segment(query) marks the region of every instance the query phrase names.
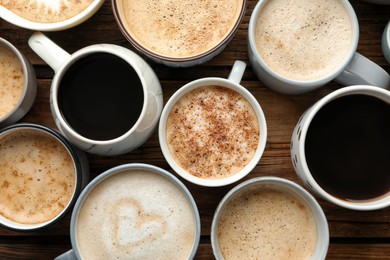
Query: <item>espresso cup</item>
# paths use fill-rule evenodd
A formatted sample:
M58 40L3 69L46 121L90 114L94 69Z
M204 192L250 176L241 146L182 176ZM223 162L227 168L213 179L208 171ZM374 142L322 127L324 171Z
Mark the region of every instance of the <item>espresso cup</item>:
M222 52L235 35L245 14L247 0L235 0L215 1L211 3L208 1L193 1L189 0L179 1L175 1L171 0L167 1L138 0L132 1L112 0L112 4L115 17L120 29L127 40L140 52L156 62L172 67L187 67L197 65L208 61Z
M390 19L386 26L383 32L382 37L381 45L384 56L388 63L390 64Z
M383 68L356 52L359 38L359 27L357 18L353 8L347 0L316 1L306 0L293 1L273 0L260 0L254 9L250 19L248 35L248 54L253 70L262 82L271 89L284 94L301 94L321 87L333 80L346 86L359 84L370 85L386 88L390 87L390 76Z
M89 175L88 161L84 153L71 145L64 137L49 128L40 125L23 123L9 126L0 130L0 180L2 192L0 198L0 224L7 228L20 231L29 231L43 228L54 223L63 217L73 205L82 189L86 185Z
M196 253L200 237L200 218L196 204L190 192L179 179L161 168L145 164L125 164L110 169L100 175L90 182L81 194L75 205L71 220L70 232L72 249L55 259L59 259L171 259L192 259Z
M34 69L28 60L18 49L5 39L0 38L0 85L2 93L0 97L0 128L11 124L21 119L31 108L35 100L37 89L36 77Z
M211 230L211 240L214 256L219 259L325 259L329 244L329 233L327 219L322 209L314 197L299 185L286 179L276 177L265 176L250 179L241 183L228 192L220 202L214 214Z
M262 109L256 99L249 91L239 84L243 75L246 65L243 61L236 61L228 79L213 77L204 78L193 81L183 86L173 94L166 104L161 115L159 127L159 139L162 152L165 158L174 171L186 180L199 185L210 187L228 185L246 176L258 163L265 148L267 136L267 129L266 120Z
M150 67L143 59L133 52L120 46L109 44L100 44L88 46L70 55L41 33L34 33L29 40L30 47L54 69L55 73L51 86L50 97L51 110L56 124L59 129L73 144L90 153L105 155L115 155L127 153L139 147L151 136L157 125L163 104L162 90L158 78Z
M104 2L104 0L70 0L64 1L42 0L2 0L0 3L0 17L8 22L20 27L32 30L43 31L56 31L68 29L80 24L87 20L95 13L96 13Z
M390 206L390 164L387 156L390 151L390 139L388 135L390 128L390 92L373 86L356 85L342 88L331 93L319 100L302 115L293 132L291 143L291 158L295 171L307 187L323 198L339 206L355 210L374 210Z

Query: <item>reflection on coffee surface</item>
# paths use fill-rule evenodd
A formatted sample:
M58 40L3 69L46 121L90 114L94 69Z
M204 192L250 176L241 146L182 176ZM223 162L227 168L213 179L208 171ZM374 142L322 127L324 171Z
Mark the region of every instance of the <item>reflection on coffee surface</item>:
M24 77L22 64L16 55L6 47L0 44L0 119L6 115L13 110L16 106L21 97L23 89L24 83Z
M74 193L76 177L74 163L71 156L66 148L55 138L37 130L27 129L23 129L4 135L0 140L0 184L1 188L0 205L0 214L7 219L22 224L37 224L49 221L62 212L69 203Z
M0 5L4 7L19 16L31 21L41 23L51 23L63 21L71 18L77 15L86 9L94 0L0 0Z
M390 162L388 156L390 152L390 105L382 100L370 96L358 95L349 95L333 100L320 109L313 119L308 129L305 142L305 152L307 164L311 173L318 184L327 192L342 199L354 201L359 200L370 200L390 192Z
M272 186L268 187L265 186L257 189L253 188L244 191L233 198L227 203L221 214L220 221L218 225L218 242L222 255L226 259L310 259L315 250L317 238L317 227L311 211L305 203L295 195L290 192L278 190Z
M341 1L335 0L271 0L266 3L263 10L259 13L255 28L255 39L257 48L260 55L268 66L277 73L289 79L298 80L316 80L332 73L340 67L340 64L344 62L352 47L353 37L353 31L350 16Z
M217 0L195 1L189 0L179 1L167 0L169 1L149 0L120 0L118 3L119 8L123 10L123 16L124 26L129 34L142 46L152 52L165 57L178 58L183 58L192 57L207 52L216 46L230 34L237 22L244 5L242 0Z
M168 146L174 160L185 170L197 177L209 179L219 179L228 177L235 174L241 170L250 162L254 155L259 144L260 134L260 128L256 113L249 102L239 93L226 87L218 86L205 86L193 90L186 94L178 100L171 110L167 120L166 137Z
M187 259L192 250L195 239L196 229L194 213L190 203L184 192L174 183L165 177L155 173L143 170L130 170L118 173L109 177L94 187L81 207L76 226L76 238L79 250L83 259Z

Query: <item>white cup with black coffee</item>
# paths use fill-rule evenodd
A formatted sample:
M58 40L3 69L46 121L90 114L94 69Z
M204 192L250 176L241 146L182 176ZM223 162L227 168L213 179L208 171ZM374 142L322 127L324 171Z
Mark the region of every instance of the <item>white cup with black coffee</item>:
M342 88L331 93L319 100L302 115L293 131L291 143L291 158L295 171L307 187L323 198L339 206L356 210L374 210L390 206L390 164L388 158L390 151L390 91L371 86L357 85Z
M362 55L356 52L359 39L359 26L355 11L347 0L314 1L310 0L259 0L251 16L248 32L248 53L253 70L261 81L268 87L278 92L286 94L301 94L321 87L333 80L345 86L362 84L367 85L372 85L387 89L390 85L390 75L381 67Z
M55 75L52 82L50 96L51 111L58 128L70 141L80 148L91 153L103 155L115 155L129 152L137 148L145 142L152 134L157 125L163 104L162 90L159 80L151 68L143 59L133 52L123 47L111 44L98 44L85 47L71 55L65 51L41 33L37 32L33 34L29 40L29 45L39 55L54 69Z

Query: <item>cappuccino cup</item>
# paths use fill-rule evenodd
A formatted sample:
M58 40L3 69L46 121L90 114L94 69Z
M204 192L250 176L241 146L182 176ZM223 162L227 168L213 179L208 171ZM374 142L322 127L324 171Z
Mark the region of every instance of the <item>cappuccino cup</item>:
M70 259L193 259L196 253L200 237L200 220L198 210L194 200L188 189L175 176L160 168L145 164L125 164L110 169L101 174L89 183L80 196L75 205L71 220L70 233L72 246L71 250L56 258L57 260Z
M273 0L260 0L255 7L250 19L248 35L248 54L253 70L262 82L271 89L284 94L300 94L317 89L333 80L345 86L362 84L386 88L390 87L390 76L383 68L356 52L359 38L359 27L357 18L352 6L347 0L316 1L306 0L293 1Z
M84 153L71 145L65 138L56 132L44 126L33 124L22 123L9 126L0 130L0 180L2 192L0 198L0 224L7 228L19 231L30 231L43 228L54 223L63 217L73 205L82 189L87 184L89 173L88 161Z
M267 128L265 116L260 105L255 98L249 91L239 84L246 66L243 61L236 61L228 79L213 77L204 78L193 81L183 86L173 94L166 104L161 115L159 127L159 139L162 152L165 158L174 171L186 180L199 185L211 187L228 185L246 176L258 163L265 148L267 136Z
M132 1L112 0L112 4L115 17L119 27L126 39L140 52L156 62L172 67L187 67L197 65L208 61L222 52L235 35L245 14L247 0L237 0L199 1L184 0L180 1L172 0L165 1L139 0Z
M374 210L390 206L390 178L389 174L390 164L387 156L390 151L390 138L387 133L390 129L390 91L371 86L356 85L342 88L335 91L322 98L313 105L302 115L294 129L291 142L291 158L294 169L305 185L319 196L341 207L356 210Z
M68 29L80 24L90 18L93 14L97 12L104 2L104 0L0 0L0 17L8 22L20 27L32 30L41 31L58 31Z
M0 128L11 124L21 119L31 108L35 100L37 89L36 77L34 69L28 60L18 49L5 39L0 38L0 88L2 93L0 97Z
M388 63L390 64L390 19L386 26L383 32L382 37L381 45L384 56Z
M30 47L44 60L52 67L55 73L51 86L50 97L51 111L56 124L62 134L78 147L90 153L102 155L115 155L127 153L139 147L151 136L157 125L163 104L162 89L157 77L151 68L143 59L133 52L120 46L109 44L99 44L86 47L70 55L41 33L37 32L32 35L29 40Z
M211 230L211 242L214 255L218 260L223 259L227 260L232 259L326 259L329 243L329 233L327 219L322 209L313 196L300 186L289 180L277 177L264 176L250 179L241 183L229 191L220 202L214 214Z

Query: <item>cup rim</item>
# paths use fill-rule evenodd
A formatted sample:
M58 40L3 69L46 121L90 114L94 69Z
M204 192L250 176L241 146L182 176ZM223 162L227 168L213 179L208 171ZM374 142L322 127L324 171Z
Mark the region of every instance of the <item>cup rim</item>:
M214 213L211 226L211 241L213 253L217 260L220 251L218 241L218 223L224 209L231 199L243 192L252 187L266 185L271 185L284 188L282 189L292 193L293 193L301 199L311 211L315 220L317 228L317 243L316 248L313 254L318 257L322 257L324 260L327 253L329 245L329 229L327 219L322 208L314 197L306 190L295 182L281 177L271 176L263 176L257 177L245 181L232 188L220 201Z
M256 22L261 11L264 6L269 0L259 0L256 5L250 17L249 25L248 30L248 45L251 50L251 52L254 56L254 62L259 63L264 70L273 77L277 79L282 82L289 84L291 83L301 88L305 88L318 85L324 85L332 80L343 71L350 62L354 55L357 49L359 38L359 25L357 17L355 12L352 6L349 1L343 0L341 1L347 11L349 15L353 31L351 47L349 53L345 56L343 60L337 68L332 71L334 72L330 75L327 75L320 78L308 80L304 80L290 79L276 72L270 68L259 53L256 47L255 32L255 28Z
M95 44L83 48L70 55L70 58L63 64L61 66L55 74L51 86L50 101L51 99L51 108L60 123L61 127L65 129L68 133L75 137L83 142L93 145L104 145L121 142L134 132L141 123L147 112L148 102L148 97L147 84L146 80L143 76L143 71L135 59L126 56L130 54L141 59L139 56L130 50L118 45L112 44ZM128 131L121 135L112 139L106 140L96 140L83 136L73 129L67 122L63 116L57 99L60 87L60 83L63 77L72 65L79 60L90 55L96 54L97 53L107 53L118 57L127 62L136 73L142 85L143 93L143 104L141 112L136 122L128 130Z
M58 31L68 29L73 27L85 21L90 18L93 14L97 12L104 2L104 0L93 0L93 2L85 9L81 12L76 15L65 20L51 23L43 23L35 22L19 16L11 11L0 5L0 17L6 21L19 27L31 30L40 31Z
M354 85L338 89L334 91L322 98L313 105L307 113L306 117L305 124L301 125L301 140L298 144L298 149L302 158L301 163L304 172L309 173L305 175L307 177L310 188L315 191L324 198L336 205L349 209L363 211L375 210L390 206L390 191L382 196L380 197L365 201L348 201L337 198L326 191L317 183L311 174L306 160L305 149L306 137L310 124L317 113L322 107L331 101L347 95L362 94L375 97L390 105L390 91L375 86L363 85ZM384 97L388 97L388 101L384 100Z
M72 159L74 167L75 175L75 185L72 196L68 203L60 213L53 218L45 222L40 223L36 224L24 224L18 223L14 221L9 220L5 220L6 224L2 219L0 225L12 230L19 231L30 231L39 230L55 223L65 216L69 211L74 204L82 187L82 171L81 162L75 149L69 142L68 140L59 133L52 129L42 125L31 123L17 123L0 129L0 136L8 133L12 134L12 132L20 130L31 130L46 134L54 138L63 145Z
M128 171L141 170L145 170L153 174L157 174L167 179L172 183L176 185L184 194L191 206L193 213L195 225L195 237L192 249L189 256L189 259L192 259L196 254L200 239L201 227L200 217L197 205L191 193L185 185L176 177L172 174L165 170L159 167L150 164L140 163L129 163L116 166L107 170L100 174L90 182L88 184L83 190L79 196L75 204L74 209L72 213L70 225L70 234L72 247L78 259L81 259L81 255L77 246L76 230L77 226L77 221L80 210L91 191L100 183L114 175L122 173Z
M111 0L112 6L113 11L115 19L121 31L124 36L132 45L138 51L142 53L155 60L162 62L166 64L174 63L181 64L179 63L187 64L191 64L195 62L211 55L216 52L230 42L238 30L246 12L247 0L243 0L242 8L238 17L234 25L228 34L220 42L210 49L206 51L199 54L187 57L174 57L164 56L160 54L154 52L144 47L133 38L127 31L120 17L120 13L118 9L117 0Z
M261 158L265 149L267 137L267 126L265 116L260 105L254 96L244 87L230 80L216 77L208 77L206 78L202 78L188 83L176 91L170 98L164 107L160 117L159 127L158 131L160 147L165 158L168 163L175 172L188 181L201 186L212 187L224 186L235 182L243 178L247 175L254 169ZM212 85L216 85L231 89L243 96L251 105L256 114L260 128L260 134L259 143L254 156L250 161L240 172L226 178L218 179L206 179L194 176L183 169L178 164L172 157L167 144L165 132L167 119L171 110L175 104L182 96L196 88L209 86Z

